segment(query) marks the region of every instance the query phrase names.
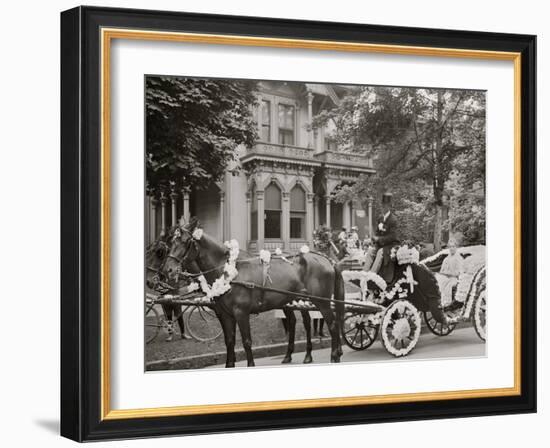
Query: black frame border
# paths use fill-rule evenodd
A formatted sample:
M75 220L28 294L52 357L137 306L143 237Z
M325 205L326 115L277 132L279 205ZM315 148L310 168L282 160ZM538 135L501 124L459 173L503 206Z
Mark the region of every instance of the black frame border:
M61 358L61 435L80 441L306 427L536 412L536 67L536 36L525 35L294 20L96 7L78 7L61 13ZM101 420L101 349L100 345L101 303L101 176L101 120L101 52L100 31L103 27L265 37L374 43L396 45L516 52L521 54L521 395L515 396L286 410L112 420Z

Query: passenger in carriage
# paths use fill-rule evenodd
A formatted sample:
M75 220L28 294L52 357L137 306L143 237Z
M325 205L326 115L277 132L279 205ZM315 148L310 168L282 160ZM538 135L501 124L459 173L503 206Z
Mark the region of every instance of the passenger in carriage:
M355 248L359 248L360 244L359 236L358 232L358 228L357 226L353 226L351 229L350 235L349 238L352 242L352 244L354 247Z
M464 272L464 262L463 257L459 254L456 240L450 239L448 243L449 254L443 261L440 271L436 276L440 287L442 298L442 304L449 309L457 309L463 306L463 303L456 299L456 292L460 275Z
M385 266L391 262L391 250L394 245L399 242L397 227L397 220L392 210L392 194L387 192L382 195L383 215L379 217L376 229L375 234L372 238L373 245L368 248L366 255L365 262L363 270L379 273L382 266Z
M338 235L338 242L341 244L345 244L347 240L348 236L347 228L343 226L339 234Z

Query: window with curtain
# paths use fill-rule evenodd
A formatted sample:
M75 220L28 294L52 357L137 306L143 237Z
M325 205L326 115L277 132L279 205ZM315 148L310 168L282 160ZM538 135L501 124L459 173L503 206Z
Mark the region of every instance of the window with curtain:
M272 182L265 190L265 206L264 235L266 239L277 239L281 238L281 226L282 204L282 195L281 191L277 185Z
M305 231L306 209L306 193L302 187L297 185L290 191L290 238L295 239L306 239Z
M261 105L261 131L260 140L266 142L271 142L271 102L267 100L262 100Z
M282 104L278 104L279 132L279 143L287 145L295 145L295 107L292 105Z

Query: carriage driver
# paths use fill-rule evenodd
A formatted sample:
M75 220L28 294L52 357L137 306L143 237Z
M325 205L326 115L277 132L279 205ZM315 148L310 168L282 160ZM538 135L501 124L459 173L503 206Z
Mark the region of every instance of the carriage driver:
M399 242L397 231L397 220L392 210L392 193L386 191L382 197L383 214L379 217L375 233L372 239L373 245L371 245L367 251L363 270L378 273L381 267L390 263L391 257L391 250L394 245Z

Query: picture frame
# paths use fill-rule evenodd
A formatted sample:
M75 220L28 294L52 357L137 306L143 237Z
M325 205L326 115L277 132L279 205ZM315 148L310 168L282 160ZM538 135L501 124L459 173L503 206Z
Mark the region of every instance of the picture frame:
M61 13L61 435L79 441L305 427L536 412L536 36L525 35L322 22L90 7L78 7ZM514 387L465 391L290 400L150 408L111 409L110 352L110 247L115 237L110 231L111 214L110 187L111 182L110 71L111 43L119 39L241 46L245 52L247 48L315 49L320 51L406 55L412 57L437 57L512 61L514 65L514 239L514 292L514 381Z

